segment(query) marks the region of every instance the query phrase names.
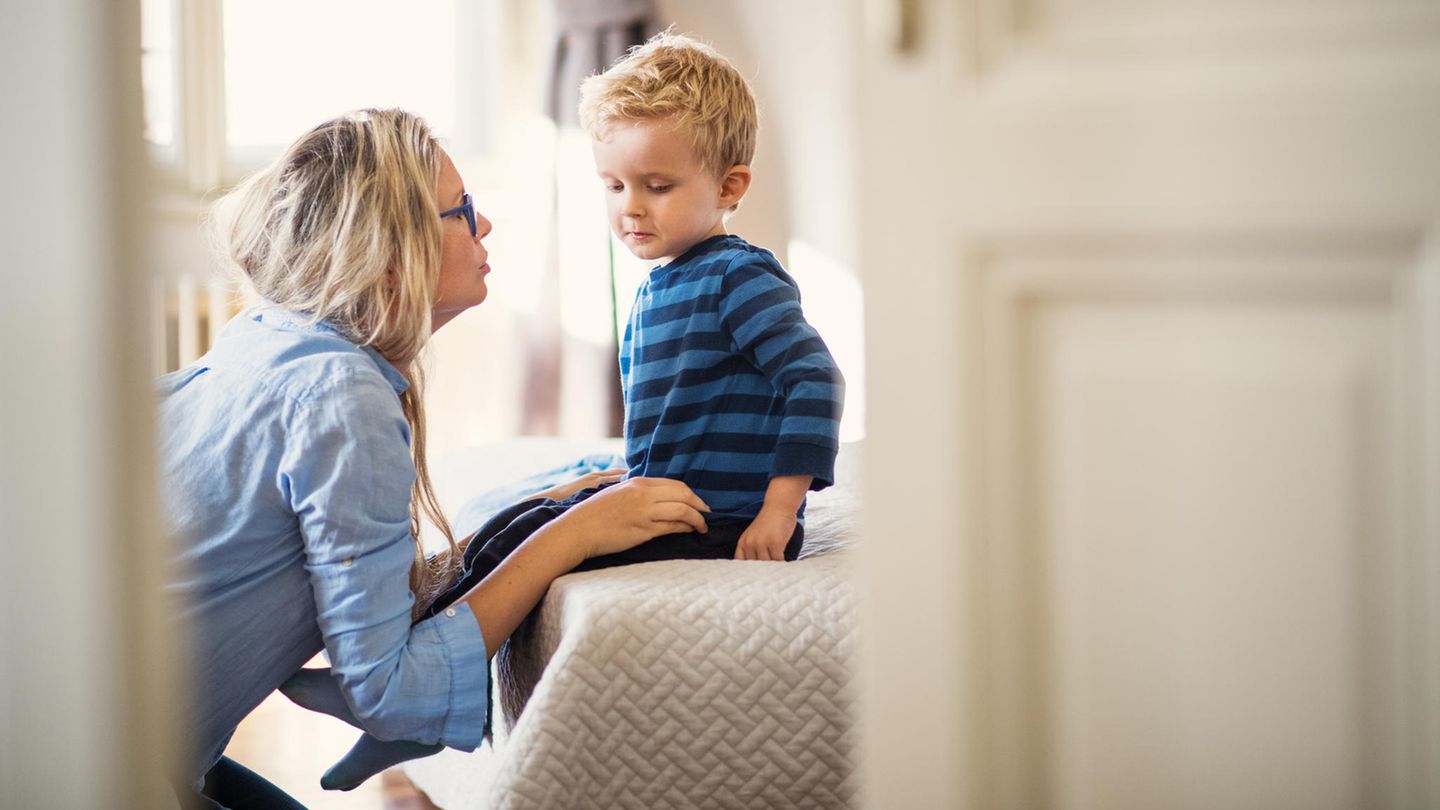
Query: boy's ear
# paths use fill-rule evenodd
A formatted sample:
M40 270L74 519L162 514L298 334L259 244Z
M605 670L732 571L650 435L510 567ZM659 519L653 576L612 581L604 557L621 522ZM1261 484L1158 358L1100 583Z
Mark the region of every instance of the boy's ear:
M747 192L752 178L751 170L748 165L738 164L729 168L721 179L720 207L730 208L738 204Z

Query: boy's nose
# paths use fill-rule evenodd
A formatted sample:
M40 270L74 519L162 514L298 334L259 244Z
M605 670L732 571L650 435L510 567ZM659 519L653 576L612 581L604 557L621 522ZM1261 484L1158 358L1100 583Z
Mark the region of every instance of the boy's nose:
M623 214L628 217L637 218L643 215L644 211L643 208L635 195L627 195L623 201L621 209Z

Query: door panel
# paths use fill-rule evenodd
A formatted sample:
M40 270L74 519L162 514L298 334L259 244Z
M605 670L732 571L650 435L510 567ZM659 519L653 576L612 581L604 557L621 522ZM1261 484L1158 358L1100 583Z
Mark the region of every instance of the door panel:
M1391 590L1367 587L1365 564L1389 551L1385 517L1374 501L1384 491L1387 316L1382 309L1138 305L1046 305L1031 318L1031 390L1034 487L1023 541L1035 544L1042 608L1044 688L1051 706L1042 747L1055 753L1048 770L1054 807L1352 807L1359 798L1364 691L1361 681L1363 607Z
M866 550L858 577L867 593L864 704L867 802L905 794L925 806L1112 808L1141 807L1426 807L1439 803L1440 571L1440 438L1440 286L1433 246L1440 186L1440 4L1404 2L1137 3L1120 0L977 0L896 5L924 18L911 51L897 52L874 2L862 51L860 166L871 381L869 455L887 475L867 489L867 524L885 548ZM935 665L898 687L882 663L927 654ZM889 751L908 734L931 742L917 770ZM936 617L928 634L902 626L906 604Z
M1002 806L1110 807L1181 806L1352 806L1415 789L1414 752L1406 741L1406 602L1418 592L1401 567L1416 545L1397 482L1419 443L1419 424L1400 416L1399 402L1415 399L1414 385L1396 377L1417 340L1412 284L1419 245L1338 245L1296 252L1214 240L1205 247L1130 242L1005 248L976 267L985 389L981 560L989 574L976 611L989 619L985 660L992 668L977 701L989 707L994 799Z

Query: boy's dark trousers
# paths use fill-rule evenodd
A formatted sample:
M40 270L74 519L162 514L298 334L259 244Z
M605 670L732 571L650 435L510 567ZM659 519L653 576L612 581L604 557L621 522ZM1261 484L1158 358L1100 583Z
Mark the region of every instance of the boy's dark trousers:
M493 516L481 527L465 549L463 572L456 582L440 594L421 618L430 618L447 608L477 585L532 534L576 505L610 484L582 490L564 500L532 499L507 508ZM753 520L753 516L706 513L707 533L685 532L662 535L621 552L587 559L573 570L584 571L635 563L681 559L733 559L740 537ZM803 541L803 527L798 522L784 551L785 561L796 560Z

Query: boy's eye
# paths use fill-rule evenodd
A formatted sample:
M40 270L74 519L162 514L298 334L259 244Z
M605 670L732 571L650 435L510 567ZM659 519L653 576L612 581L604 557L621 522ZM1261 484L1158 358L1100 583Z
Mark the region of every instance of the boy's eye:
M668 184L664 184L662 185L650 185L648 189L654 193L664 193L670 191L673 185Z
M613 193L617 193L623 190L623 185L616 183L605 183L604 186L606 190Z

